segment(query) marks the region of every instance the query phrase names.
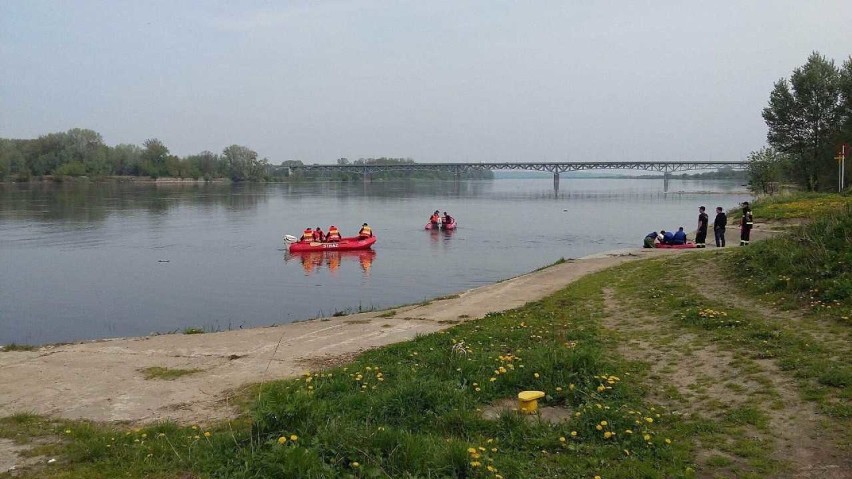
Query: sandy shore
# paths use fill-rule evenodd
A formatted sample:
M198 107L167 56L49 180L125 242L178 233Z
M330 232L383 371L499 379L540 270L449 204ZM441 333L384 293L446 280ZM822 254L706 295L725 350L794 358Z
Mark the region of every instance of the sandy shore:
M627 261L690 250L645 250L638 248L608 252L574 260L498 283L466 291L455 297L384 311L321 319L272 327L194 335L181 334L119 339L43 347L34 351L0 353L0 417L22 412L52 415L66 418L143 423L168 419L184 423L207 423L233 416L236 412L229 402L246 385L289 377L344 361L367 349L402 341L449 327L460 322L481 318L488 313L512 309L554 293L583 276ZM201 371L175 380L146 380L141 370L150 367L197 369Z

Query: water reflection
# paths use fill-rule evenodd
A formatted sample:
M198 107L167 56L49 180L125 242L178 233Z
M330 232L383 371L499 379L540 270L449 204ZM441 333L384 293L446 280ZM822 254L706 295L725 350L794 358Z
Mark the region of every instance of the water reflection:
M362 250L360 251L325 251L303 252L286 252L284 256L284 262L296 261L300 262L305 275L308 276L320 272L324 265L333 276L339 271L342 261L357 261L365 275L369 276L373 261L376 256L376 252L372 250Z

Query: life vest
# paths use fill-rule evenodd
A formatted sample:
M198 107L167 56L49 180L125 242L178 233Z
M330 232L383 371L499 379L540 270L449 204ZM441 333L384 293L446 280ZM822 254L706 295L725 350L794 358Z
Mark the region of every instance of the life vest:
M433 214L430 218L430 222L434 224L437 224L440 220L440 216L436 214Z
M753 215L751 211L747 211L743 216L744 224L749 227L753 226Z
M326 237L326 241L340 241L341 237L341 236L338 229L334 226L332 226L329 230Z
M359 232L359 236L364 237L371 237L372 235L372 231L370 226L364 226L363 225Z
M304 231L300 241L305 242L310 242L314 240L314 237L313 230L309 228Z

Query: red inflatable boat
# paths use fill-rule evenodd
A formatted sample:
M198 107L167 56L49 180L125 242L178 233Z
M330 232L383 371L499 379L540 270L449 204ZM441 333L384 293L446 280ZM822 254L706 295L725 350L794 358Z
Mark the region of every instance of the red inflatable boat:
M671 244L655 243L655 248L676 249L688 249L697 247L694 242L688 242L684 244Z
M435 229L452 230L456 229L457 225L456 221L452 221L454 222L448 224L440 223L436 226L430 222L425 225L424 229L429 230Z
M377 239L375 236L366 238L356 237L349 237L343 238L338 242L295 242L290 244L289 249L290 253L301 252L326 251L353 251L370 249Z

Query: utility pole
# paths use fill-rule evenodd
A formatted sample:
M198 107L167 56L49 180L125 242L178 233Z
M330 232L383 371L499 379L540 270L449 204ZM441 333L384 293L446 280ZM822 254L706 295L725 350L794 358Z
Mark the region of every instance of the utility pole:
M845 186L845 161L847 153L849 150L849 145L845 143L840 147L838 154L835 158L838 162L838 192L842 192Z

